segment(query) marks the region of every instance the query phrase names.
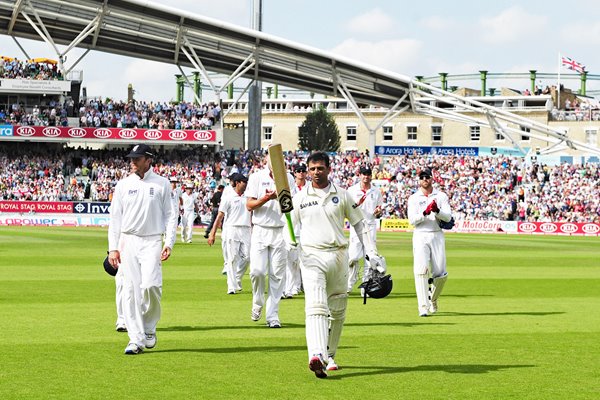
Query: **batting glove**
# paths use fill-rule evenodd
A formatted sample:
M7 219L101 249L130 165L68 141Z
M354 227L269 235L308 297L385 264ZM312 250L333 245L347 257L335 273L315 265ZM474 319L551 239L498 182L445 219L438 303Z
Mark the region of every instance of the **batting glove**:
M369 254L371 255L366 255L365 257L371 264L372 268L374 268L379 272L383 274L385 274L387 269L387 265L386 261L384 257L378 254Z

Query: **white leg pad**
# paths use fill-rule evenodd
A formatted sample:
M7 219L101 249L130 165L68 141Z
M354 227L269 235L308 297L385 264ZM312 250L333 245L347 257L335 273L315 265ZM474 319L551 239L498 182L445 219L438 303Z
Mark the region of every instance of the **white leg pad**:
M329 325L328 352L328 357L335 357L341 335L346 314L347 302L348 297L347 294L332 295L328 300L330 310Z
M431 301L436 301L439 297L445 285L448 275L446 272L445 274L439 277L435 277L433 278L433 282L431 288Z

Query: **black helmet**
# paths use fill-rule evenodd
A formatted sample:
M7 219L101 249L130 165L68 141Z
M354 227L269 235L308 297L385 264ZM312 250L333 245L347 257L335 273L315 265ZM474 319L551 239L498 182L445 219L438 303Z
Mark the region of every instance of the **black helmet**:
M379 299L388 296L392 289L393 283L391 275L385 275L373 269L370 279L362 284L358 287L364 289L364 300L363 304L366 304L366 298L368 297L375 298Z

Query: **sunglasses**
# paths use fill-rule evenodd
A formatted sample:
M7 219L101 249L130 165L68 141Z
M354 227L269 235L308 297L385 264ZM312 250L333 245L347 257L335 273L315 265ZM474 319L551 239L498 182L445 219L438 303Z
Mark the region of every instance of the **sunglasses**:
M420 181L421 180L430 179L433 177L429 176L419 176Z

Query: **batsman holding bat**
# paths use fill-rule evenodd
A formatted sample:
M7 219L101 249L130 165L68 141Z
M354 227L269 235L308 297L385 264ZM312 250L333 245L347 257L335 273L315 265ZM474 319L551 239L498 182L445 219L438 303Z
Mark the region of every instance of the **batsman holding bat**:
M448 276L446 269L445 240L439 221L449 222L452 217L448 198L446 194L434 188L431 169L425 168L419 172L419 189L408 198L408 220L415 227L413 237L414 274L419 316L424 317L437 312L437 300L442 291Z
M330 161L328 154L324 152L315 152L307 158L308 171L312 181L293 197L292 221L300 225L300 260L305 294L306 336L309 360L309 368L319 378L327 378L327 370L337 370L338 366L334 360L344 323L347 304L348 262L348 240L344 233L344 221L346 217L356 231L374 268L383 273L386 268L385 259L378 254L376 247L363 221L363 214L347 191L329 181Z

